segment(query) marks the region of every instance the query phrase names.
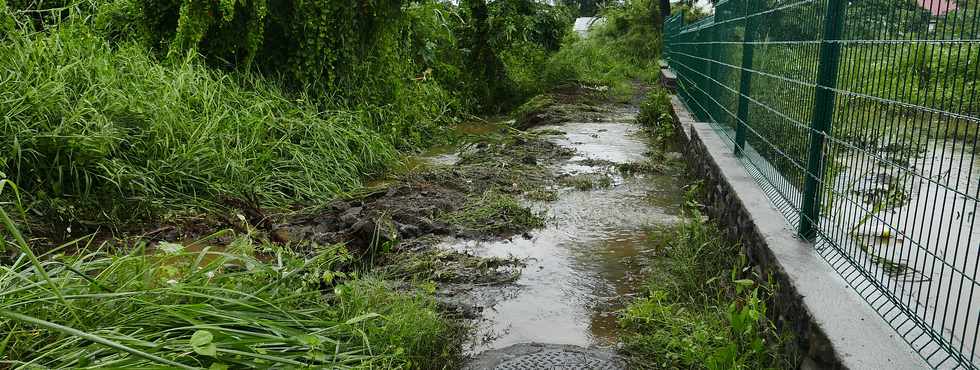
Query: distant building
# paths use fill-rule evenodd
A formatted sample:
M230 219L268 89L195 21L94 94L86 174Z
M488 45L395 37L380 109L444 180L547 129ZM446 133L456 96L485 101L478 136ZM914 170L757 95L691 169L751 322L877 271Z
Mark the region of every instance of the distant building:
M928 10L934 17L941 17L945 16L948 12L953 11L957 9L956 3L952 1L944 0L916 0L919 6L923 8Z
M601 18L595 17L580 17L575 20L573 28L574 31L584 38L588 36L590 30L596 25L602 24L605 21Z
M919 6L929 11L932 16L928 28L930 32L935 31L936 26L941 18L944 18L948 12L954 11L958 8L954 1L946 0L916 0Z

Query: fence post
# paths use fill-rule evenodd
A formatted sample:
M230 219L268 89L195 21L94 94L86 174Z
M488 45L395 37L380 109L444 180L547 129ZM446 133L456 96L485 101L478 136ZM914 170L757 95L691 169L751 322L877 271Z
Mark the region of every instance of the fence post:
M721 38L720 26L718 22L719 15L716 8L716 13L712 17L711 27L708 30L711 40L708 56L710 65L709 68L709 76L706 82L708 87L708 99L705 99L706 120L714 121L716 123L721 123L720 118L717 113L719 109L719 104L706 102L710 99L719 99L720 83L720 69L718 64L721 58L721 48L718 42L722 41Z
M756 11L759 0L746 0L745 13L746 21L743 38L739 93L736 118L735 139L735 156L741 156L744 147L746 138L746 130L745 126L748 119L748 97L750 94L752 73L748 71L753 68L754 50L754 44L757 25L757 17L752 16Z
M816 227L819 222L821 199L821 186L825 172L824 144L826 136L830 136L835 105L837 76L840 59L840 38L844 24L846 0L828 0L820 46L817 82L810 132L810 137L798 234L804 239L812 241L816 235Z

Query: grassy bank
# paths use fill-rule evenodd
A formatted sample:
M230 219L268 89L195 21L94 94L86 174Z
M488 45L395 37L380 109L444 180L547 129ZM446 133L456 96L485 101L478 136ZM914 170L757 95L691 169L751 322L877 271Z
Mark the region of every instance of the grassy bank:
M325 199L358 186L363 176L380 172L396 158L396 143L381 124L385 110L353 109L321 112L304 96L292 97L268 80L243 74L225 75L208 69L191 59L167 65L155 61L138 45L129 43L113 48L82 27L65 26L49 33L14 38L0 45L0 68L8 72L0 86L0 98L6 110L0 127L6 134L0 141L0 169L36 200L27 206L54 218L85 225L147 219L168 210L218 206L225 199L240 200L258 207L278 207Z
M120 229L194 213L222 212L241 208L280 210L298 206L317 206L360 187L362 179L381 174L405 152L414 152L445 139L448 127L473 113L504 111L546 86L534 77L557 47L571 20L565 8L529 2L471 2L459 6L437 1L422 1L403 6L388 0L371 1L361 13L328 0L267 10L259 3L228 7L211 4L184 5L140 0L80 0L59 2L16 1L1 3L5 42L0 47L0 67L7 71L0 85L1 129L10 134L0 137L0 178L10 179L24 191L24 201L34 222L20 225L27 233L64 241L96 230ZM500 68L485 70L488 63Z
M434 301L430 278L442 265L380 275L375 266L404 239L455 231L431 215L398 219L396 238L381 240L381 226L394 226L392 209L418 210L431 206L431 195L406 194L420 205L366 201L329 215L350 193L363 197L362 180L385 174L402 156L446 140L451 126L473 114L505 111L545 86L532 78L554 51L571 21L564 9L528 1L454 4L440 1L364 1L357 8L341 1L283 2L272 8L262 1L230 3L134 0L0 1L0 103L0 183L0 355L0 368L270 368L447 368L458 363L462 328ZM488 191L448 218L474 230L502 217L538 226L542 221L511 197ZM489 273L482 260L473 257L465 262ZM340 215L357 218L350 224L341 222ZM454 192L450 200L470 198Z
M438 368L454 362L458 351L455 325L438 316L434 302L423 291L405 287L396 291L382 281L368 278L341 282L325 277L338 275L334 269L351 258L342 246L319 249L316 258L303 258L285 249L253 243L246 235L238 235L229 246L214 246L206 239L185 245L167 243L151 248L142 243L130 252L118 253L111 244L85 245L90 239L63 246L63 250L36 256L1 209L6 231L15 236L22 254L10 265L0 268L0 331L6 333L0 341L0 367L57 368L152 367L225 369L230 368L307 367ZM68 249L85 246L85 253L59 255Z
M658 60L661 46L660 33L660 19L658 3L648 0L638 0L605 7L600 14L604 21L595 24L586 39L570 33L560 50L549 59L548 66L543 75L545 80L552 85L573 81L583 82L607 87L612 95L624 99L632 98L633 91L633 82L640 81L652 85L657 83L659 72Z
M684 218L678 225L663 227L652 231L648 240L654 250L648 270L646 294L629 305L621 317L623 351L633 369L781 369L796 368L792 358L783 353L782 343L787 338L767 319L767 301L776 287L763 276L756 276L743 255L739 245L723 239L717 226L700 213L699 186L695 183L687 187ZM674 134L668 96L662 89L654 89L642 104L638 121L649 128L655 138L664 143L670 143Z

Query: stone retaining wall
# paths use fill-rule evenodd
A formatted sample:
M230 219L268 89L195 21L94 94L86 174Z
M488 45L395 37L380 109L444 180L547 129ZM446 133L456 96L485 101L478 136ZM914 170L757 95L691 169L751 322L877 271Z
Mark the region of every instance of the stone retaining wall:
M745 252L762 277L772 275L779 286L771 308L776 325L794 332L796 340L785 350L799 356L802 369L921 369L929 367L847 284L813 249L812 245L797 238L783 216L771 203L757 183L746 171L722 137L707 124L697 122L675 95L671 100L677 133L685 143L686 158L705 189L707 213L720 224L728 239L742 243Z

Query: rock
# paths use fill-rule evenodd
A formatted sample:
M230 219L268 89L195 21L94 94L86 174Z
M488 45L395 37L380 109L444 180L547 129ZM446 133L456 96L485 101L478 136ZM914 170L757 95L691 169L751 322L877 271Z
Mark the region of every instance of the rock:
M361 211L362 211L362 207L354 207L349 209L340 216L340 221L345 225L353 225L359 220Z
M330 209L338 213L341 213L351 208L351 207L350 203L342 201L335 201L330 204Z
M356 222L351 228L352 233L357 236L366 241L374 240L373 239L376 228L376 223L369 219L363 219Z
M288 229L284 228L279 228L271 232L270 238L274 242L280 244L287 244L292 239Z
M421 234L419 227L409 224L403 224L399 223L395 225L399 235L403 238L410 238L418 236Z
M677 152L669 152L664 155L667 160L671 160L671 161L675 160L679 160L684 158L684 154Z

